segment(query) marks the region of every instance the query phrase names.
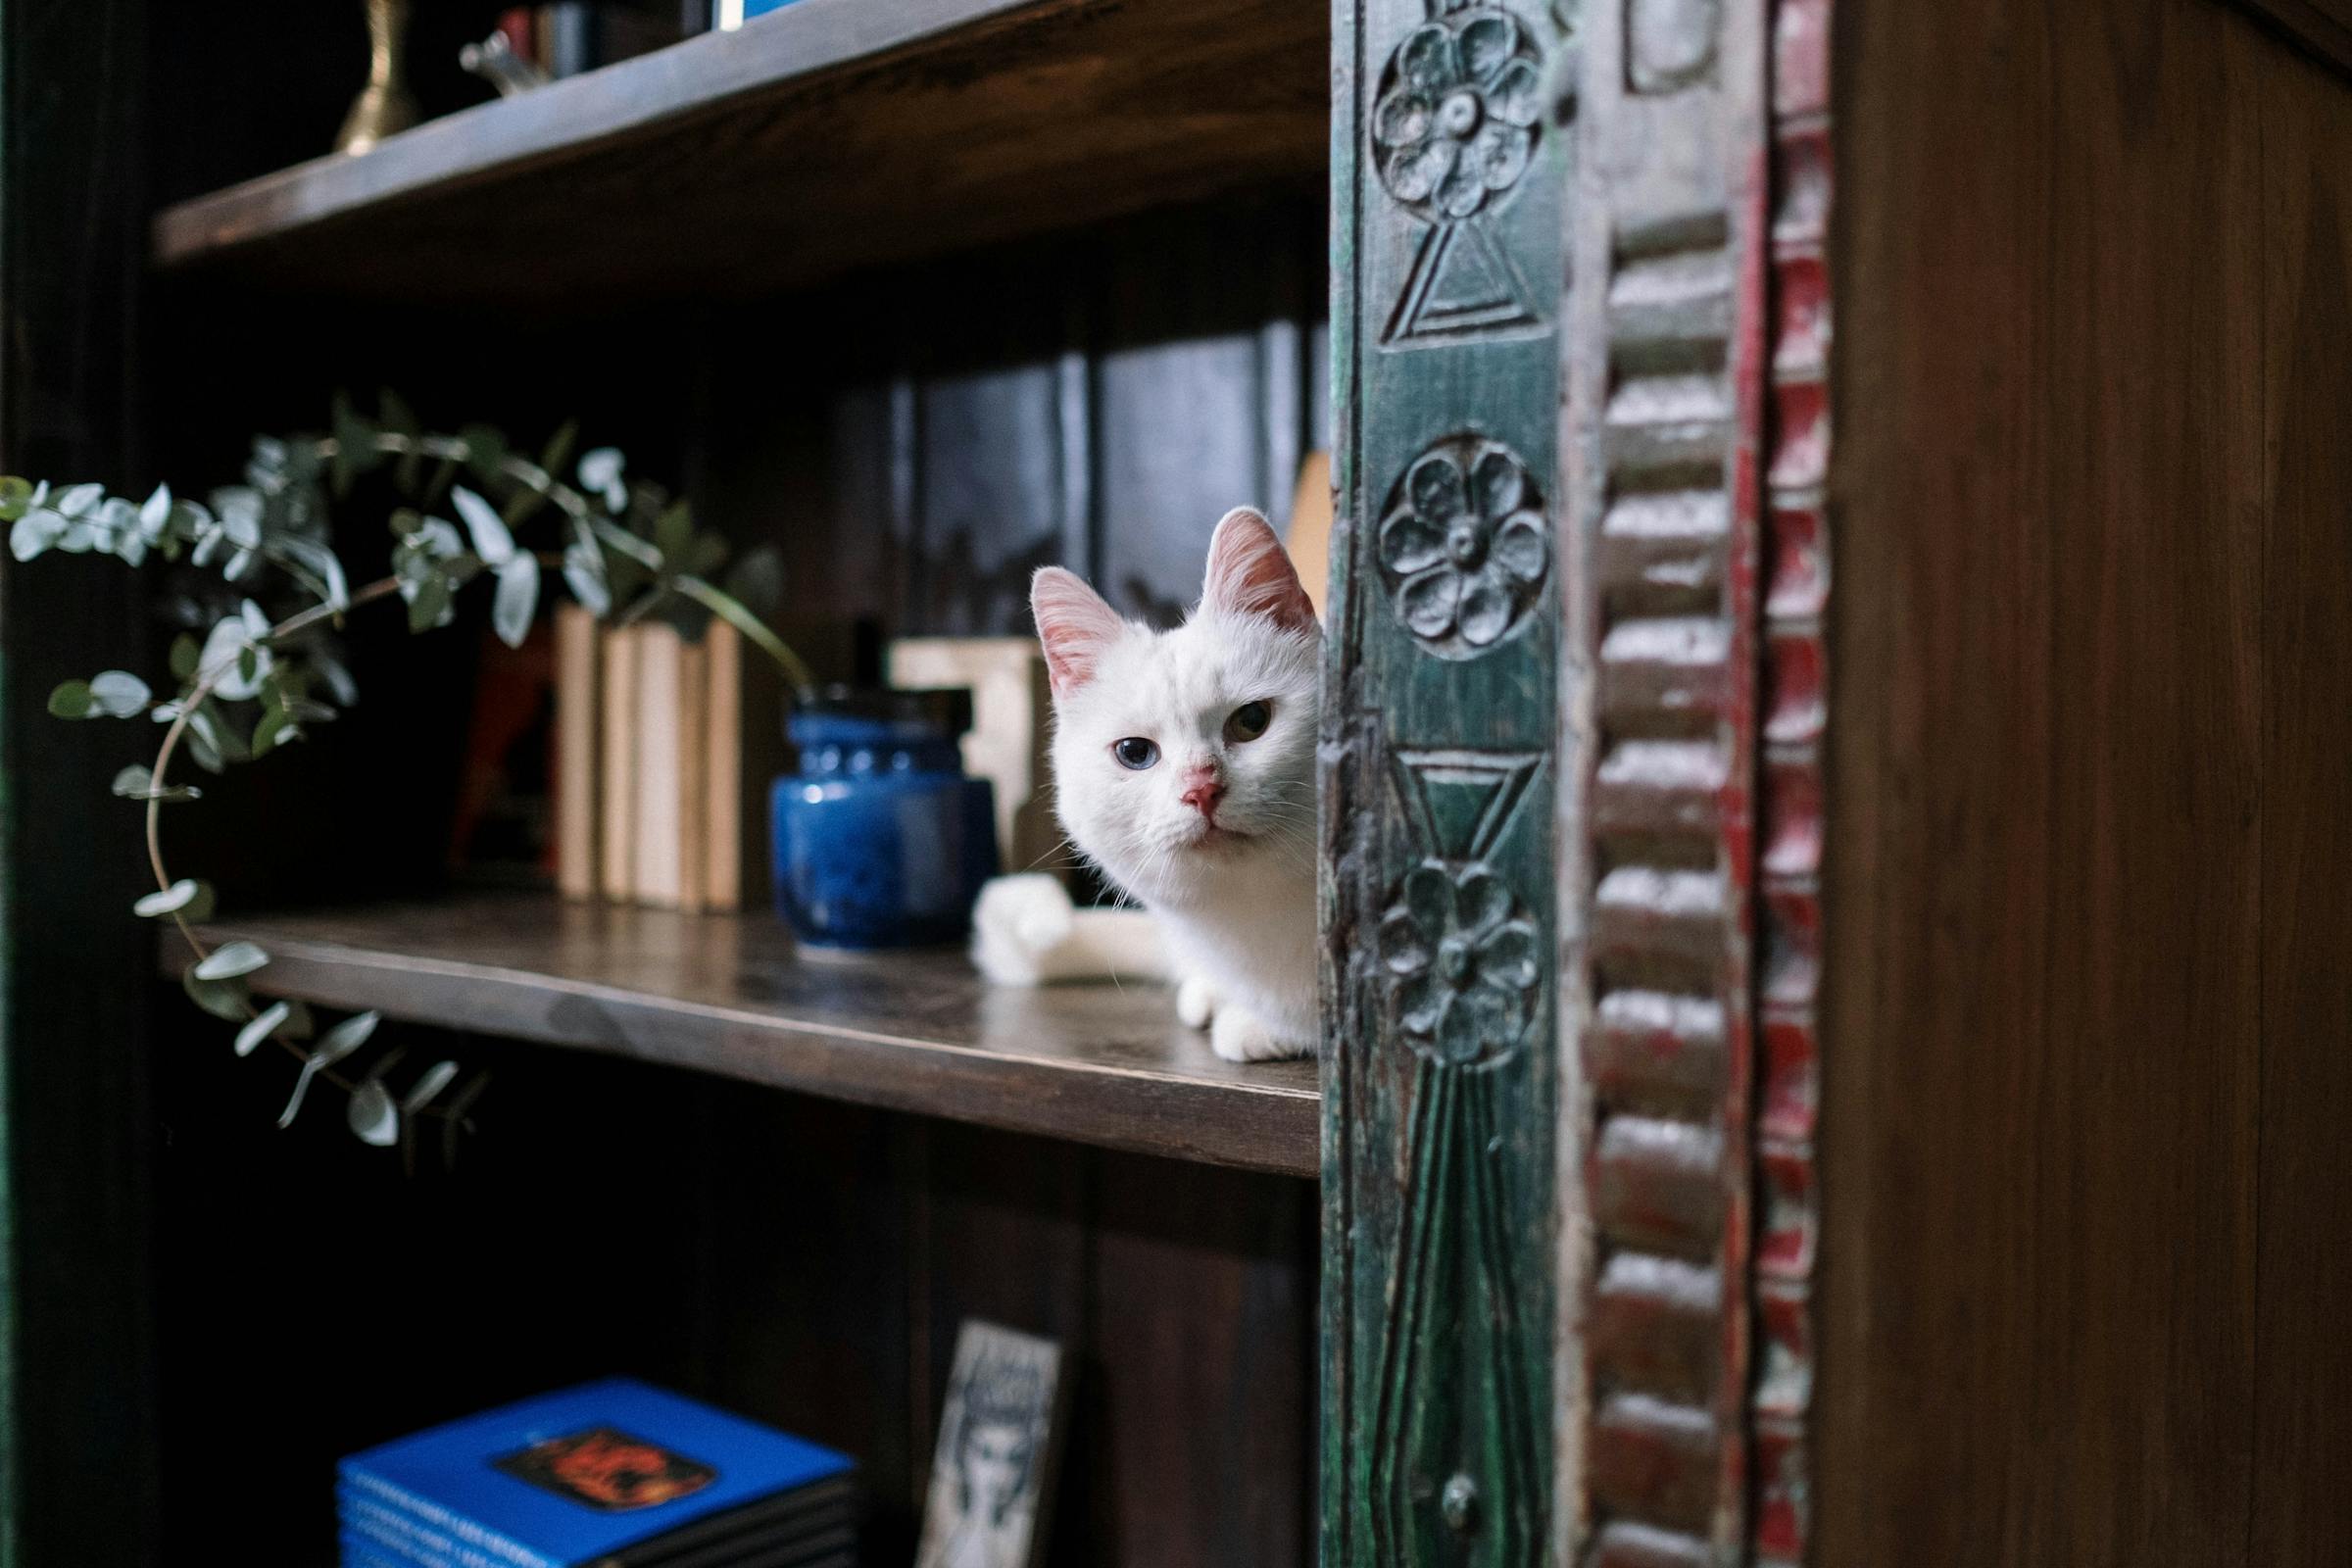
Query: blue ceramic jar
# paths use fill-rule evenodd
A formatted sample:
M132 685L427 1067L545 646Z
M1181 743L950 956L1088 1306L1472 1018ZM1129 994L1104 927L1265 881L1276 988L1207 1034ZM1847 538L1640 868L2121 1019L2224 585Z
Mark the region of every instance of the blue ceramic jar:
M884 948L953 943L966 935L973 899L999 865L991 786L962 771L957 739L970 725L970 697L964 690L900 691L834 687L799 703L786 725L799 757L798 771L780 777L773 786L771 845L778 910L805 943L847 948Z

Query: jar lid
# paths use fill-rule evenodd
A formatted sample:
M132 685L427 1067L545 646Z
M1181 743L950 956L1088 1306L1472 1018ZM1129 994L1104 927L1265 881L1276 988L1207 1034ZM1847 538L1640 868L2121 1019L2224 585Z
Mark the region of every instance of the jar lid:
M856 719L887 725L895 730L919 728L956 738L971 728L973 717L970 688L896 688L833 684L797 699L793 716Z

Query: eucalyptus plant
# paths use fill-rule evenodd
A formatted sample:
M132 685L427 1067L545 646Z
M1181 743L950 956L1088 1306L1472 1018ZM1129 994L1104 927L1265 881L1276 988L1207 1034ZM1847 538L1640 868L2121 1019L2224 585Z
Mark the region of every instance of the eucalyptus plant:
M447 1152L488 1076L440 1060L393 1089L400 1050L367 1055L379 1016L366 1011L321 1026L299 1001L256 1002L250 980L271 957L249 940L209 946L197 929L214 911L215 890L202 880L172 876L163 852L163 809L201 796L172 772L181 756L212 775L293 743L352 706L358 695L334 636L350 613L380 601L402 601L413 634L451 624L458 595L479 578L490 583L492 628L511 647L526 638L551 571L579 605L613 624L670 612L722 617L778 663L792 685L809 686L809 671L750 606L772 597L780 575L772 551L740 559L721 587L712 577L727 563L727 542L696 525L688 503L631 475L619 450L599 447L572 460L577 425L567 424L535 456L515 451L498 429L475 423L449 434L426 432L401 398L386 392L373 418L337 398L328 433L257 438L240 482L198 501L162 487L136 501L88 482L64 486L0 475L0 518L19 563L52 551L111 556L135 568L154 558L193 571L188 619L169 653L172 689L160 697L139 674L117 668L58 685L47 706L61 719L146 720L162 729L152 761L122 768L112 793L144 806L146 852L156 888L132 906L139 917L172 922L190 953L181 984L198 1007L236 1026L232 1049L241 1058L270 1044L301 1062L278 1126L291 1126L317 1084L343 1094L350 1130L367 1144L390 1148L422 1120L440 1121ZM330 507L383 469L401 502L389 514L388 570L356 586L328 531Z

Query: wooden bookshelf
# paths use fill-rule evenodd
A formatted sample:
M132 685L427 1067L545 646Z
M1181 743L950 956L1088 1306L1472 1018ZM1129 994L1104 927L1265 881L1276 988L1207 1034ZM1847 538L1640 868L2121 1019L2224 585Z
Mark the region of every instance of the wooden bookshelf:
M326 156L168 208L152 221L151 255L163 268L231 270L258 282L419 301L753 295L876 262L947 251L1297 175L1321 180L1328 156L1328 19L1323 6L1220 0L802 0L732 33L717 33L425 123L360 157Z
M771 914L693 915L519 894L481 894L435 902L217 923L203 932L209 941L250 938L273 956L252 979L257 992L476 1033L607 1053L836 1099L1217 1165L1309 1177L1318 1173L1319 1094L1313 1061L1236 1065L1215 1058L1202 1037L1176 1024L1165 990L1150 985L1006 990L983 985L960 953L841 955L799 952ZM175 934L168 932L160 960L174 975L185 958Z

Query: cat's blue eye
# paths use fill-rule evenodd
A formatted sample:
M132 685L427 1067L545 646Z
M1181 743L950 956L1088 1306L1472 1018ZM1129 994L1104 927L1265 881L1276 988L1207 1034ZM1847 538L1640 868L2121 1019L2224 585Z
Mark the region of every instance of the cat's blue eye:
M1159 756L1159 749L1152 741L1140 737L1129 737L1116 741L1111 748L1115 759L1122 766L1132 770L1148 769L1155 763Z
M1271 708L1266 701L1254 701L1235 710L1228 719L1225 728L1226 737L1229 742L1240 743L1250 741L1264 734L1270 723Z

